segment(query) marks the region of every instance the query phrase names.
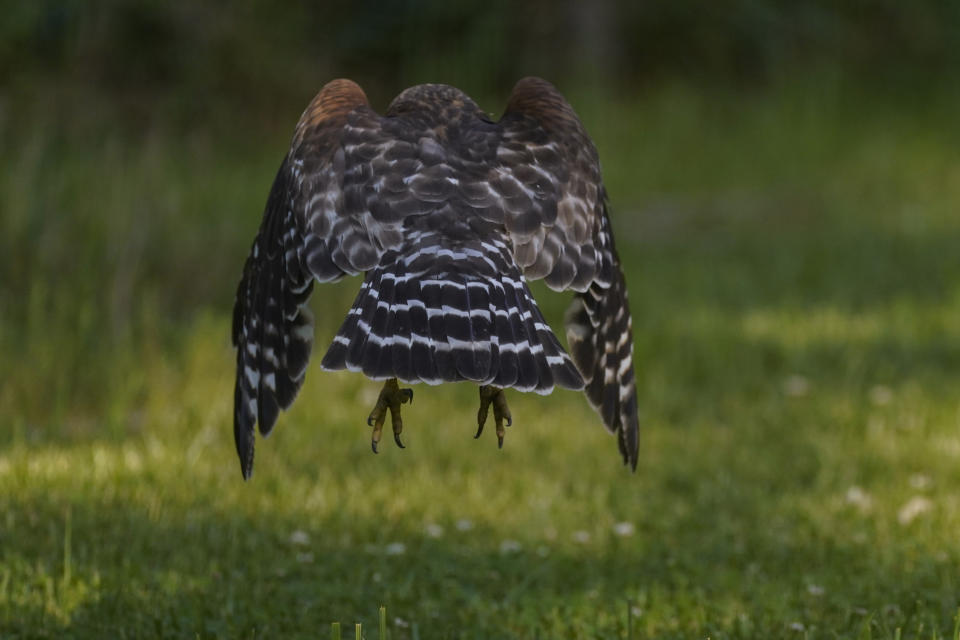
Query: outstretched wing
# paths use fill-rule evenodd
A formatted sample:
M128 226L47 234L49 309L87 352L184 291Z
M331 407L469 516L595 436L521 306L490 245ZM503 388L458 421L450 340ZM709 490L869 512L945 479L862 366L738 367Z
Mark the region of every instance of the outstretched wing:
M619 434L624 460L636 466L637 425L629 315L623 280L610 232L596 151L572 109L552 86L539 79L524 79L516 86L504 117L497 124L485 119L469 98L452 88L429 84L400 95L383 118L371 110L361 88L349 80L335 80L324 87L303 113L269 196L263 222L245 266L234 309L233 341L237 349L237 378L235 390L235 438L245 479L252 473L255 428L268 435L280 411L291 404L301 385L312 345L312 319L306 305L314 280L329 281L376 268L385 254L405 243L404 221L462 204L480 219L501 228L508 235L515 259L527 278L544 278L553 289L572 288L580 293L568 321L568 336L576 363L586 381L588 397L600 411L608 428ZM429 219L473 227L472 215L451 220L441 216ZM439 138L455 146L460 156L449 157ZM426 132L424 117L441 127Z
M307 304L314 278L330 281L356 271L369 260L369 239L356 237L356 225L335 215L341 194L343 165L341 140L349 114L364 109L368 119L378 118L368 107L366 98L359 86L348 80L336 80L326 85L307 107L296 128L291 148L279 169L266 204L263 220L246 263L236 296L233 317L232 341L237 350L234 420L235 441L244 479L252 474L256 424L264 436L270 433L280 410L289 407L302 384L313 341L313 320ZM331 234L340 232L337 244L328 250Z
M605 426L618 437L618 445L626 465L636 468L638 452L638 414L633 362L632 324L623 274L614 244L597 151L572 107L550 83L538 78L524 78L516 84L500 123L502 134L497 153L497 168L491 185L500 195L516 259L528 279L542 278L554 290L573 289L578 292L566 316L568 342L573 358L585 381L587 397L603 418Z

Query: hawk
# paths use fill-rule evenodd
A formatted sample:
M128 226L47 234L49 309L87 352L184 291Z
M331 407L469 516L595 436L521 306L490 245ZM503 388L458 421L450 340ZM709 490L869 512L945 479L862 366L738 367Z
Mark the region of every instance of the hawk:
M264 437L272 430L280 410L290 406L302 385L312 346L313 326L308 302L314 283L332 282L348 275L365 274L358 295L320 364L324 370L351 370L385 383L367 423L373 427L371 445L376 454L388 409L396 443L402 448L400 407L414 396L398 383L472 382L479 385L478 438L492 407L499 447L512 420L504 389L549 394L555 386L584 391L608 430L616 435L624 464L637 467L638 424L631 321L624 278L614 243L597 151L572 107L548 81L530 77L516 83L501 119L493 120L464 92L443 84L418 85L399 93L382 116L371 108L361 87L347 79L332 80L308 105L295 128L291 147L278 171L236 293L232 333L237 358L234 433L244 479L252 474L256 425ZM576 295L565 317L569 355L546 322L526 283L537 278L556 291L572 289Z

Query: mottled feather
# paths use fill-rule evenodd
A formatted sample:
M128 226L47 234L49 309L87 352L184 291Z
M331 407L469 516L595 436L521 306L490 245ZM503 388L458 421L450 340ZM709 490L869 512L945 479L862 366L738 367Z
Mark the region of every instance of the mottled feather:
M637 460L637 417L627 293L612 239L596 149L572 108L552 85L534 77L517 82L501 120L493 121L463 91L444 85L421 85L404 90L381 116L371 109L361 88L349 80L335 80L324 87L303 113L267 202L262 224L237 291L233 337L237 350L235 433L244 477L252 472L255 425L268 434L280 410L288 407L302 384L312 341L312 320L305 303L313 284L365 272L363 287L322 361L323 368L359 370L369 377L435 384L462 380L547 394L556 386L583 389L609 429L616 433L625 462L635 467ZM544 320L526 282L542 278L552 289L578 292L567 321L572 360Z

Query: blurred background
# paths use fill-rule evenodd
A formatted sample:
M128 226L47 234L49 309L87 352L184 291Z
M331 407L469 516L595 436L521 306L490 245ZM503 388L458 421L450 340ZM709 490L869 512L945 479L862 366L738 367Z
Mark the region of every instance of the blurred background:
M309 533L318 562L336 549L345 571L366 562L360 545L404 541L408 563L432 568L413 591L381 586L413 569L388 564L348 585L330 573L299 575L287 597L305 605L289 628L374 613L372 592L386 591L410 619L486 629L493 611L506 612L512 634L564 628L578 619L540 615L561 606L588 612L597 593L638 601L648 633L779 634L791 629L949 629L958 603L957 576L960 467L960 4L952 0L678 0L673 2L410 0L334 2L102 0L0 1L0 507L0 618L10 630L117 629L127 620L219 634L283 626L244 609L236 563L253 549L285 572L259 571L260 588L271 594L301 566L273 544L293 530ZM569 98L599 147L633 308L644 438L637 477L618 469L615 446L576 393L517 400L507 457L496 458L487 441L466 448L476 391L461 386L417 391L427 400L406 422L421 450L362 459L372 383L311 368L302 397L259 451L257 481L242 486L231 444L232 356L228 326L234 291L272 180L301 111L323 84L338 76L357 80L380 112L402 88L422 82L453 83L497 115L517 78L545 76ZM579 580L584 588L499 600L501 586L534 588L504 562L496 539L482 547L468 612L450 610L441 562L465 563L456 545L438 552L422 523L452 528L455 511L484 531L554 555L529 555L545 586ZM357 289L355 280L316 289L317 354L321 356ZM624 519L638 530L634 545L569 543ZM148 539L161 522L172 539L205 531L200 556ZM495 513L482 490L517 472L493 504L526 504L525 515ZM403 476L428 499L400 501L387 484ZM547 316L558 329L566 299L539 290ZM459 415L460 430L440 429L427 415ZM124 549L157 559L135 569L123 560ZM592 619L597 633L624 628L613 618ZM676 558L689 560L688 581L676 583ZM671 608L678 591L690 595L691 610ZM577 478L555 478L569 463L585 470ZM740 581L750 561L767 577ZM786 554L813 568L793 576ZM551 427L567 418L590 428ZM635 581L616 570L625 562L634 569ZM459 496L430 495L441 485Z
M0 111L4 164L2 235L4 361L32 363L29 371L4 385L2 411L39 425L58 414L100 413L100 393L136 383L140 350L206 311L226 313L272 177L302 108L325 82L337 76L356 79L381 111L403 87L422 82L446 82L460 87L497 114L514 82L525 74L547 77L570 96L599 142L616 212L634 213L661 199L726 179L731 165L751 165L749 142L731 139L726 149L662 149L656 145L685 145L702 134L696 127L742 127L755 103L779 99L792 111L777 127L815 129L809 118L848 117L850 127L888 111L903 120L941 106L947 111L960 88L960 8L955 2L789 2L734 0L729 2L451 3L432 0L341 3L243 2L228 9L216 2L109 1L97 3L58 1L7 4L0 33ZM779 131L786 139L751 185L735 184L728 188L770 187L770 174L802 191L805 178L791 166L814 144L792 131ZM650 108L666 111L667 125L643 115ZM38 399L29 392L37 377L45 379ZM618 225L625 233L633 220L624 215ZM750 181L751 166L737 176Z
M356 79L381 111L402 88L421 82L446 82L462 88L493 113L499 113L514 82L524 75L542 75L568 95L598 142L621 233L629 232L645 209L663 222L681 217L664 213L670 202L708 193L711 199L792 190L791 205L825 196L813 173L836 153L857 154L852 145L884 143L875 137L904 136L862 162L897 162L899 147L926 136L956 141L953 111L960 86L960 6L950 0L833 2L756 0L649 2L445 2L438 0L332 3L246 1L227 8L216 2L172 3L148 0L88 1L4 2L0 37L0 142L3 152L0 234L2 360L6 369L27 361L31 370L7 380L0 395L0 409L21 427L49 428L86 414L102 417L105 392L114 403L121 386L132 408L145 390L141 351L153 344L163 352L200 313L228 313L242 260L255 232L270 182L302 108L328 79L341 76ZM851 141L846 130L887 118Z

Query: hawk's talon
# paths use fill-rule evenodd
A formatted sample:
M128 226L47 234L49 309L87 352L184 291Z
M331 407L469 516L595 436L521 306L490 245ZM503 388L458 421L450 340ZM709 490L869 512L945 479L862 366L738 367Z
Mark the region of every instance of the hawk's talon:
M480 397L480 407L478 411L478 429L474 439L479 438L483 431L488 414L490 405L492 402L498 443L498 448L502 449L505 432L505 426L512 426L512 416L508 407L503 389L483 384L479 387Z
M383 425L385 421L387 410L390 412L395 441L400 448L405 448L399 437L402 430L402 421L400 408L403 403L412 402L413 394L412 389L400 389L396 377L386 381L379 395L376 403L367 420L367 425L373 427L371 446L373 453L378 453L378 446L382 433Z

